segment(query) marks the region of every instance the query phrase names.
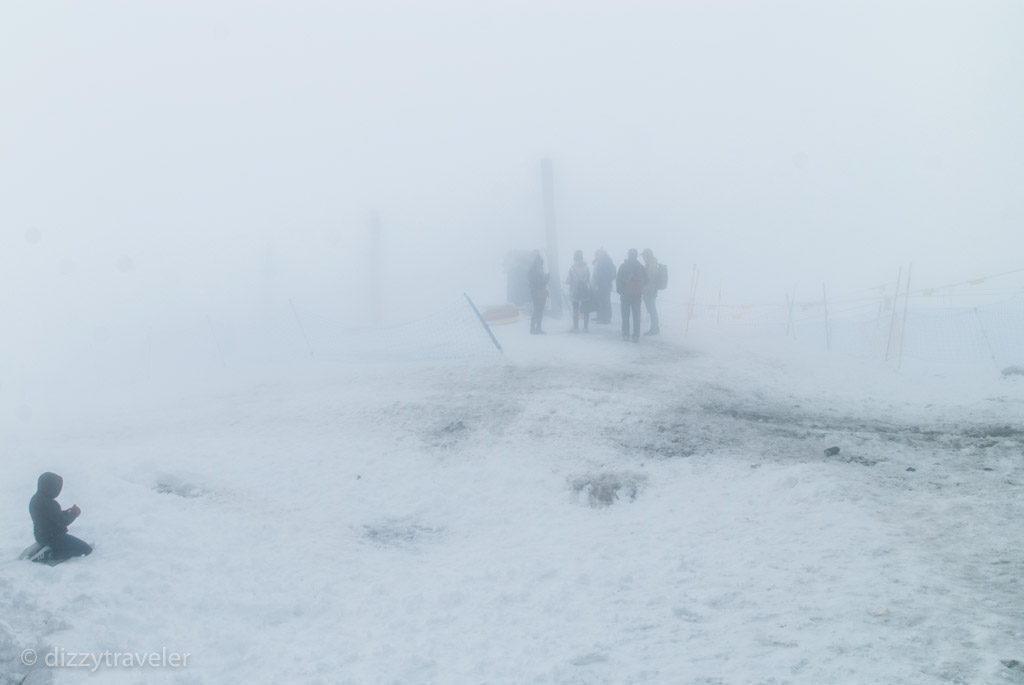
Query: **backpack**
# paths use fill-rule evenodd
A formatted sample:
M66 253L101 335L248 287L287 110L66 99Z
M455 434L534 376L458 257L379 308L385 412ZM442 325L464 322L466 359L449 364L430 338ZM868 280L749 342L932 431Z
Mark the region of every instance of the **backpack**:
M659 263L655 282L656 290L663 290L667 288L668 280L668 270L666 265Z

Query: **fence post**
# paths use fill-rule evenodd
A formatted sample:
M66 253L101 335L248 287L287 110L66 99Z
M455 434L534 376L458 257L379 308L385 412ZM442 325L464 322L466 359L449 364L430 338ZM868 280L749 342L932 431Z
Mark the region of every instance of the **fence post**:
M989 352L990 357L997 372L999 371L999 365L992 348L990 340L984 327L979 312L978 307L974 307L973 310L981 332Z
M913 263L908 264L908 276L906 285L903 320L901 325L900 334L900 344L898 361L896 370L900 370L902 363L906 329L907 317L909 306L910 288Z
M699 276L699 271L696 264L693 265L691 284L691 296L688 306L684 332L684 337L688 336L691 320L693 316L695 305L695 300Z

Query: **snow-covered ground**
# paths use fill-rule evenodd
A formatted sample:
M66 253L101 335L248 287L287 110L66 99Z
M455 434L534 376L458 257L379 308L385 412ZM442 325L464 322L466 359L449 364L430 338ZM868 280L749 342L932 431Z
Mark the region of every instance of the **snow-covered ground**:
M633 346L606 328L586 336L565 334L554 321L545 337L526 336L523 324L495 329L507 352L446 361L313 362L195 386L176 394L114 391L65 413L38 411L4 428L4 473L0 493L0 683L1023 683L1023 663L1024 378L911 376L836 355L801 353L757 341L683 340L679 332ZM71 532L97 544L94 555L52 568L14 560L32 538L26 504L43 469L65 476L61 505L84 509ZM57 648L70 652L189 652L188 667L173 669L29 669L21 664L22 649L44 655Z

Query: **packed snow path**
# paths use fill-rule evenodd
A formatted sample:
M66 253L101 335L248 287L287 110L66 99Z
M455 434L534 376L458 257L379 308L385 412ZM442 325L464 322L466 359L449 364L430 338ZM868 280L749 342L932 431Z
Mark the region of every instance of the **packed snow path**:
M319 366L173 398L133 398L59 420L40 418L5 428L2 535L6 561L0 568L0 683L762 683L1024 683L1024 604L1021 600L1024 457L1024 382L991 378L967 385L946 379L901 376L837 358L809 358L674 342L621 343L614 334L528 336L502 329L507 356L467 362ZM31 538L25 507L39 472L48 468L66 477L62 505L81 504L84 514L71 531L97 544L93 556L51 568L13 560ZM176 651L190 654L187 668L107 670L95 681L82 669L27 668L19 660L23 649L81 652Z

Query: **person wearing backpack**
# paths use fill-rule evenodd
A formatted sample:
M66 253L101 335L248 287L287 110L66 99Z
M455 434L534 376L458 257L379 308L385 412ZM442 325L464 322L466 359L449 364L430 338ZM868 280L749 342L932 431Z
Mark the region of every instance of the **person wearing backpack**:
M620 296L623 340L631 340L636 343L639 339L640 327L641 300L648 277L645 267L638 261L636 249L630 249L626 259L619 267L616 279L616 290ZM632 315L632 334L630 330L630 319Z
M643 300L651 325L644 335L660 335L660 324L656 301L658 292L662 287L661 278L663 267L659 263L653 252L649 247L642 251L642 256L647 276L647 281L643 291Z
M589 332L589 321L591 309L588 305L591 297L590 270L584 259L582 251L578 250L574 253L574 261L569 270L565 281L569 288L573 311L573 332L579 332L579 320L582 313L584 332Z
M611 258L602 247L596 251L594 261L593 276L594 294L596 302L596 323L605 324L611 323L612 317L611 294L613 286L616 280L616 268Z

